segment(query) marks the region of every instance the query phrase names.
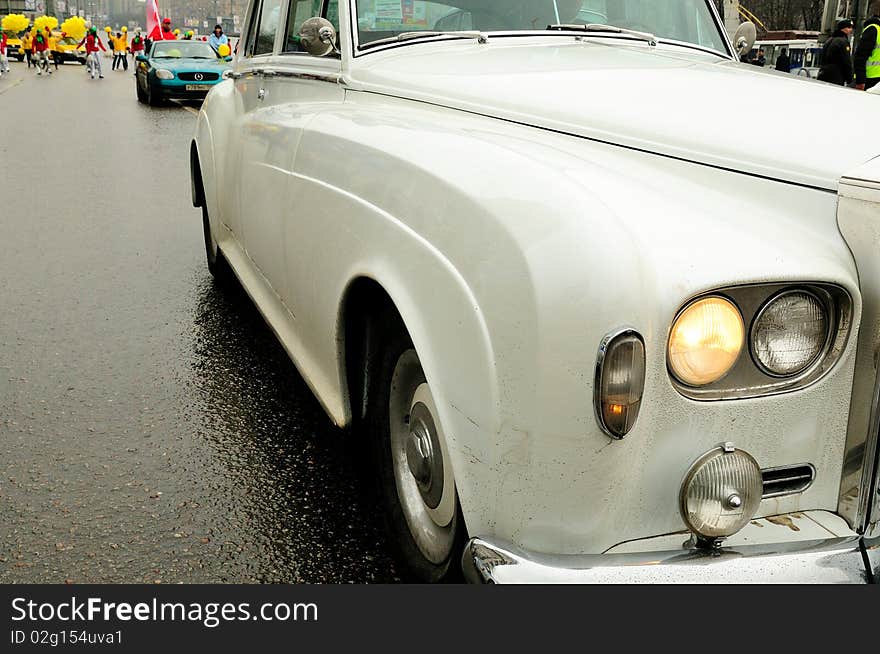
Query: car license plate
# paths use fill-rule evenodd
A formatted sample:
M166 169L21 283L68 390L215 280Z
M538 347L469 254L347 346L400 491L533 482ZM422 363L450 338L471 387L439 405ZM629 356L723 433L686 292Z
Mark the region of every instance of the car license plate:
M184 88L188 91L207 91L211 89L211 85L205 84L187 84Z

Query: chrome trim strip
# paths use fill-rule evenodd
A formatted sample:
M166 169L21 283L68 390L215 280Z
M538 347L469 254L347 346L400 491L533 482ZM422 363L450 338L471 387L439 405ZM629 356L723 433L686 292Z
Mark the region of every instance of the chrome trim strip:
M296 79L326 82L334 84L340 84L342 80L342 74L326 74L298 71L292 71L280 69L267 69L262 71L263 75L277 78Z
M840 232L852 252L858 272L862 306L857 345L857 351L837 512L846 519L855 531L874 537L880 536L880 505L876 496L878 445L880 437L880 217L880 194L873 192L858 198L850 196L849 180L844 180L840 189L837 221ZM875 507L873 517L871 511L872 502Z
M880 572L880 540L866 541L853 537L728 548L711 551L699 549L629 554L560 556L530 554L508 544L476 537L467 543L462 559L462 570L467 581L473 583L714 583L851 583L855 584L876 583Z

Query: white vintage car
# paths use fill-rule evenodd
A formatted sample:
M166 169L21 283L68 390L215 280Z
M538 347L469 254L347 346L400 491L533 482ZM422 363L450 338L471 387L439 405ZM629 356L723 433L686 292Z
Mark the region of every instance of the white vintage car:
M193 203L202 209L209 269L220 280L237 276L334 422L370 442L391 539L406 574L436 582L463 568L467 580L490 582L573 581L866 581L880 566L880 507L877 494L878 366L880 355L880 143L875 100L865 94L766 73L736 61L754 40L746 26L731 43L710 0L251 0L243 36L229 79L213 88L201 110L191 152ZM743 120L758 100L784 113L780 121ZM840 121L837 128L816 132L802 107Z

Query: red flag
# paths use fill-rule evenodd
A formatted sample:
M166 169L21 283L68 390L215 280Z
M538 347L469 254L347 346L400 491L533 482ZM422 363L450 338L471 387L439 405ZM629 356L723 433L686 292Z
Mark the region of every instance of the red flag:
M158 7L157 0L147 0L146 5L146 22L147 38L154 40L161 40L161 20Z

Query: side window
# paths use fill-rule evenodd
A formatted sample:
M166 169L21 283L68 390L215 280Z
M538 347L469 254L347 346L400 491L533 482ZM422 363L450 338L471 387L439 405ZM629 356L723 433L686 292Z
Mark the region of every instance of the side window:
M323 0L291 0L290 3L285 44L283 52L300 52L298 35L302 24L308 19L320 15Z
M259 12L255 11L248 40L247 56L270 54L274 51L274 43L280 22L281 0L263 0Z
M338 33L339 29L338 0L291 0L288 18L285 44L283 50L285 52L300 52L298 35L302 24L311 17L322 16L331 22Z
M251 15L247 30L247 40L244 45L243 56L248 57L252 56L254 53L254 49L257 33L257 29L256 27L259 21L261 7L260 6L259 0L255 1L253 12Z
M339 5L338 0L329 0L324 17L331 22L338 34L340 28L339 25Z

